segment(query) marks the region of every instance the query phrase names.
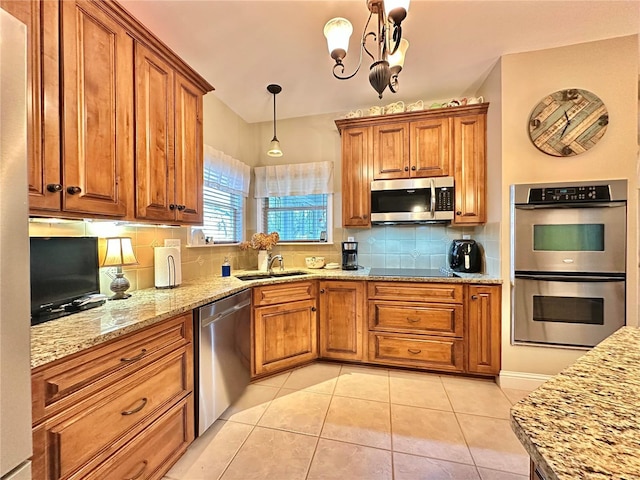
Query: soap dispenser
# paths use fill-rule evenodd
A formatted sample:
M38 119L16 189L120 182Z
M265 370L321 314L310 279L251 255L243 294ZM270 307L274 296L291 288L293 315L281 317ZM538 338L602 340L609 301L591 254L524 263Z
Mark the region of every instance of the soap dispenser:
M222 266L222 277L229 277L231 272L231 266L229 262L228 257L225 257Z

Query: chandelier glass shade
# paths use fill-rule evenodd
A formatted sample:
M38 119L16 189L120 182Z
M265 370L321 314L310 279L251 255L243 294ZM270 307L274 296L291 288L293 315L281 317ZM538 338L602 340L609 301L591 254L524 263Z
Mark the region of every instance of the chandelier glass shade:
M333 76L341 80L349 79L357 74L362 64L363 51L374 61L370 66L369 79L370 83L381 100L384 90L388 87L395 94L398 89L398 75L402 69L409 42L402 37L402 30L401 23L407 16L410 0L366 0L370 13L362 35L359 62L354 72L346 75L343 60L347 55L350 37L353 32L352 24L346 19L341 17L334 18L325 23L324 31L330 55L334 60ZM377 15L377 31L368 31L373 15ZM376 47L374 56L367 47L367 41L371 38Z
M282 88L280 85L275 84L271 84L267 86L267 90L273 95L273 130L274 128L273 137L268 147L267 155L273 157L279 157L284 156L280 146L279 141L276 134L276 95L281 92Z

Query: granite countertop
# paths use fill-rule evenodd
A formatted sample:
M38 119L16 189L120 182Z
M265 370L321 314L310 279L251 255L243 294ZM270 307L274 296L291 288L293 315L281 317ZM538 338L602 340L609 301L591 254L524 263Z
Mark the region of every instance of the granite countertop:
M31 327L31 367L36 368L67 356L190 310L248 288L260 285L315 279L371 280L429 282L501 284L501 279L480 274L460 274L462 278L382 277L370 276L368 268L352 271L301 268L290 270L307 272L303 275L261 280L244 281L237 279L233 275L244 273L250 274L259 272L233 271L231 277L211 277L185 282L176 289L157 289L153 288L134 291L129 299L120 301L108 302L99 307L67 316Z
M579 359L572 365L545 383L511 408L511 422L512 428L546 480L563 479L640 479L640 336L640 329L633 327L623 327Z

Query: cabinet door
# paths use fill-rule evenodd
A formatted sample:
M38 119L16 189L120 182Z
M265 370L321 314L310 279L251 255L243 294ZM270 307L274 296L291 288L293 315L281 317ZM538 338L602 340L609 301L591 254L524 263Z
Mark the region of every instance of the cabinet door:
M373 128L373 176L375 180L382 179L388 179L407 178L410 176L409 159L409 123L399 123L397 124L380 125Z
M63 101L62 131L63 139L63 210L67 211L119 217L133 216L132 188L133 184L133 40L124 28L94 3L81 0L60 2L61 14L61 34Z
M321 281L320 286L319 304L320 312L319 336L320 340L320 356L327 358L362 361L365 359L364 350L365 287L364 282L344 281Z
M486 137L486 114L454 117L453 122L454 154L453 158L455 185L455 211L454 224L477 224L486 222L486 203L485 199L486 169L485 149Z
M372 179L371 172L371 128L365 127L363 128L348 128L343 130L342 136L342 222L344 227L370 227L370 183Z
M59 187L61 180L60 162L59 97L58 16L58 3L50 1L0 0L0 6L25 24L27 28L27 80L28 84L27 141L29 204L31 209L50 211L59 211L61 206Z
M258 375L273 372L290 368L317 358L316 304L315 299L257 308L254 312L254 374Z
M500 373L501 361L501 286L471 285L468 288L468 332L467 345L468 371L474 373L496 375Z
M450 161L451 159L449 150L450 136L450 119L444 118L426 120L410 123L410 151L411 177L425 177L446 176L450 175Z
M166 62L143 45L137 43L135 48L136 128L136 218L173 221L175 217L174 209L170 209L170 205L175 204L174 199L175 184L174 173L174 71Z
M175 198L176 220L182 223L190 223L201 224L203 220L203 125L202 121L203 97L199 89L180 74L176 73L175 80Z

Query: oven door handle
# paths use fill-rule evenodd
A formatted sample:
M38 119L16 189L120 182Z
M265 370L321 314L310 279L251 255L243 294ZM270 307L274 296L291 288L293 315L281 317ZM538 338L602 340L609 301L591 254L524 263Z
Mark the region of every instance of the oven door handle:
M515 209L527 210L544 209L573 208L603 208L626 207L626 202L622 201L614 201L610 202L577 203L565 203L543 204L514 204Z
M625 276L609 276L605 275L601 276L595 275L580 276L576 275L561 275L531 274L515 274L515 278L519 279L541 281L577 282L625 282Z

